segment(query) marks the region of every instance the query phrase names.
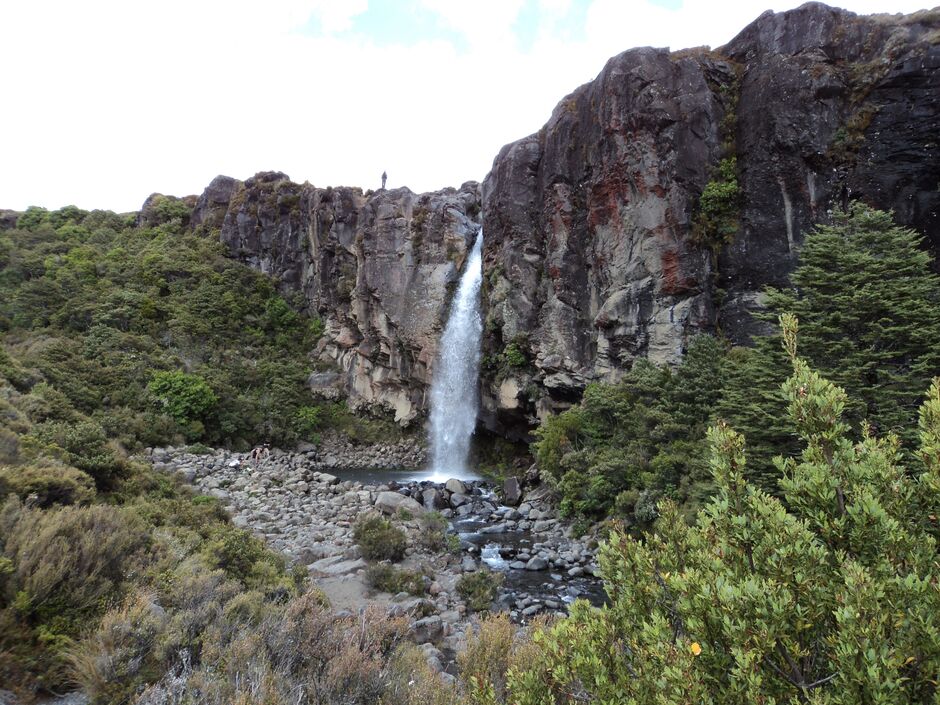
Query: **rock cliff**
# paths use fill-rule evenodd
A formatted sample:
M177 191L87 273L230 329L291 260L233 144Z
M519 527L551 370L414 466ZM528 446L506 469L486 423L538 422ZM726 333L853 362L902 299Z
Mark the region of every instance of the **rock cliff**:
M540 132L502 148L483 184L488 368L484 386L484 420L501 431L577 400L587 381L613 381L641 355L663 364L677 362L691 334L719 329L734 341L745 342L755 328L750 315L764 286L785 284L806 230L857 197L877 207L894 210L898 220L923 232L936 253L940 246L940 9L911 15L862 17L812 2L788 13L765 13L724 47L676 52L650 48L633 49L611 59L597 78L564 98ZM737 188L722 214L728 233L712 240L702 228L700 198L710 181L718 179L720 160L731 159Z
M325 368L309 378L312 389L323 397L346 396L353 407L380 407L393 412L401 423L411 423L425 407L430 375L450 289L457 281L464 258L480 226L474 218L480 213L479 185L471 181L459 188L418 195L405 188L365 194L358 188L323 188L297 184L280 172L264 172L242 182L225 176L216 177L197 201L190 223L196 228L219 229L222 242L233 256L274 277L282 291L324 322L324 334L314 356Z
M219 176L199 198L192 216L192 227L218 229L231 254L272 275L325 323L325 335L315 354L343 371L315 374L310 381L324 395L342 388L354 405L384 405L406 423L425 411L429 377L451 290L481 219L485 227L484 276L485 339L481 419L489 429L522 438L538 416L575 402L591 380L614 381L641 355L660 363L676 363L694 333L717 330L741 343L756 329L750 313L760 306L762 287L786 283L806 231L855 198L895 212L898 221L925 233L928 247L940 251L940 11L864 17L813 2L787 13L766 12L724 47L685 50L633 49L611 59L597 77L562 100L541 130L501 149L485 182L418 196L406 189L368 193L349 188L324 189L295 184L279 173L262 173L244 182ZM717 185L724 195L717 211L701 197Z

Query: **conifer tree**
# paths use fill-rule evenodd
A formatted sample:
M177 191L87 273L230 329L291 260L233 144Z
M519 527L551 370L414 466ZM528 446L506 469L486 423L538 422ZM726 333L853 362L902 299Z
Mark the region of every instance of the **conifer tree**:
M921 248L921 237L914 231L894 225L890 215L855 202L847 213L834 213L832 225L818 227L805 238L790 289L768 291L768 317L792 312L801 322L801 352L811 365L847 391L850 400L845 417L855 429L863 418L878 434L897 433L907 449L917 444L915 422L919 398L933 376L940 373L940 278L931 269L931 255ZM744 434L751 450L752 476L770 491L775 491L775 475L771 463L773 453L794 451L796 438L783 425L785 401L779 392L782 376L780 335L755 338L755 349L732 356L726 370L727 386L718 413Z

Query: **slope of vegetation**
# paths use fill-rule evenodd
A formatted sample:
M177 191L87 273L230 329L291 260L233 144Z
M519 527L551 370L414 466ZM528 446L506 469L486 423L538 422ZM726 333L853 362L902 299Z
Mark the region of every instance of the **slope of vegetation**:
M817 703L821 705L854 705L858 703L936 703L940 693L940 568L937 561L940 507L940 377L934 381L919 414L917 459L903 464L898 436L851 438L843 413L852 407L844 390L821 377L796 355L796 319L784 321L784 339L793 370L782 389L788 404L788 418L803 446L798 455L777 459L782 498L772 497L747 481L745 439L723 423L708 432L716 495L690 528L671 501L663 504L655 530L638 540L615 530L602 550L601 561L611 606L598 609L579 601L567 619L534 635L537 654L502 660L505 669L478 690L493 696L474 701L548 705L560 702L636 703Z
M781 391L787 368L780 332L755 338L753 347L731 349L704 335L692 341L681 365L673 372L640 360L618 385L589 385L581 404L547 420L537 432L533 452L546 479L558 489L564 512L593 520L617 515L636 528L646 528L658 516L658 501L671 498L690 519L713 488L706 466L705 428L721 418L745 435L751 450L748 477L765 491L777 495L780 472L772 460L776 454L795 454L800 442L786 416L787 401ZM940 278L930 269L931 258L915 232L894 225L890 215L855 203L849 212L834 215L832 225L820 227L806 236L790 289L767 291L767 321L789 312L797 315L802 325L801 345L804 358L850 393L846 416L856 440L867 427L879 434L896 433L905 452L911 452L917 444L916 421L919 399L933 376L940 374Z
M186 671L209 701L236 702L243 687L237 670L239 647L261 659L255 640L262 624L273 643L296 638L285 621L293 611L322 607L297 629L333 630L338 637L357 626L333 619L317 592L307 593L305 569L295 573L259 540L232 525L216 500L199 496L133 458L145 446L200 442L241 448L263 442L282 445L314 440L322 428L357 434L376 430L338 405L314 405L304 385L312 366L308 354L323 328L277 295L269 279L224 257L215 239L192 235L184 225L189 211L183 202L167 199L151 208L145 228L131 217L70 207L51 212L34 208L21 215L15 228L0 232L0 537L0 683L25 695L82 687L96 703L132 703L142 690L167 675ZM402 627L377 620L375 642L361 643L356 655L390 652ZM267 672L294 673L299 667L269 645Z
M132 219L111 213L68 208L53 212L31 209L20 217L17 228L0 233L0 319L5 360L14 359L23 372L13 386L43 401L45 409L32 414L41 425L38 433L47 439L59 433L57 424L72 423L71 413L87 414L105 433L130 448L181 440L241 446L262 441L285 444L313 437L316 422L303 386L311 365L306 356L321 331L320 323L300 315L276 293L270 279L224 257L216 240L192 235L183 226L184 214L169 209L167 220L151 227L136 228Z

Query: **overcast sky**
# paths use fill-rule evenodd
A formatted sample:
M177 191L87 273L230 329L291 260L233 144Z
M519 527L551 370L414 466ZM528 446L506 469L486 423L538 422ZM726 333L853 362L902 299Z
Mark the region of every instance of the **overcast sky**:
M724 44L765 9L782 10L801 4L782 0L349 0L178 0L105 2L96 0L1 0L0 72L3 100L0 110L0 207L22 209L30 205L136 210L151 191L180 195L199 193L217 173L244 179L261 170L281 170L298 182L378 188L382 170L388 171L388 186L424 191L484 178L500 146L539 129L563 95L597 75L609 57L634 46L685 47ZM916 0L846 0L841 5L858 13L910 12L930 4Z

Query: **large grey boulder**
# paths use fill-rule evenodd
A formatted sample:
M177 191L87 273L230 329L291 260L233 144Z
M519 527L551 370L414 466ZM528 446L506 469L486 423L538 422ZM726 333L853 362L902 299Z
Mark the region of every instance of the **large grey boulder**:
M386 491L378 493L374 505L376 509L386 514L395 514L401 508L414 514L420 514L425 511L424 507L414 499L396 492Z

